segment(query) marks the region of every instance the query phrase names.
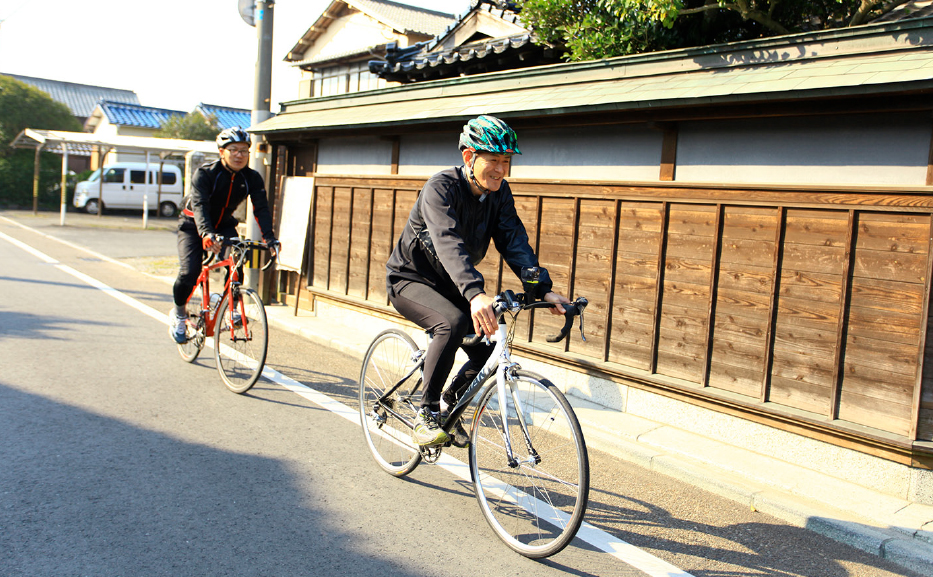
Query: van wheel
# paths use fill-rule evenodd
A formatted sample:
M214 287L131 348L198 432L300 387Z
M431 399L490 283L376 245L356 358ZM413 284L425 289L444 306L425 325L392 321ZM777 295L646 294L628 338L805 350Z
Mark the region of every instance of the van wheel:
M166 201L161 203L159 210L160 216L165 217L174 217L178 209L174 203Z
M86 203L84 207L85 212L89 214L98 214L98 204L100 202L96 199L89 199ZM102 204L100 212L103 213L103 206Z

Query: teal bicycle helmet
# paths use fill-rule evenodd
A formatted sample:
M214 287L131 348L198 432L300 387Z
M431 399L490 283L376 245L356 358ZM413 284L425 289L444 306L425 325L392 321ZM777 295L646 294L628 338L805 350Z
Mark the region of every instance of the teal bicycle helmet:
M514 130L501 120L495 117L487 115L483 115L471 120L463 127L459 142L460 150L469 149L475 151L487 152L497 154L522 154L517 146L517 136Z

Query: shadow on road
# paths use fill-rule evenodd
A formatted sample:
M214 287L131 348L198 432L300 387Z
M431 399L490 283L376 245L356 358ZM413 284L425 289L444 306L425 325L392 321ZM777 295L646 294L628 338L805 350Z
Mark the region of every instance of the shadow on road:
M331 574L411 575L402 568L359 552L359 537L329 520L327 511L314 505L325 497L306 484L300 487L293 473L276 460L189 443L0 385L0 504L0 573L8 577L33 575L310 575Z
M834 541L806 529L787 525L778 521L771 523L767 515L752 512L744 508L741 516L760 517L760 521L740 521L729 524L704 523L705 510L717 507L739 507L730 501L711 495L707 500L696 502L690 518L679 518L666 509L650 502L605 489L591 489L586 521L626 542L655 554L659 551L673 552L678 556L715 560L745 569L743 574L760 576L847 577L854 575L899 575L912 576L916 574L872 555ZM693 569L690 573L696 577L734 577L735 571ZM805 550L816 548L829 555L819 559L808 559ZM852 573L850 568L859 565L878 568L878 572ZM572 545L584 548L590 547L577 538ZM690 566L689 562L679 566Z

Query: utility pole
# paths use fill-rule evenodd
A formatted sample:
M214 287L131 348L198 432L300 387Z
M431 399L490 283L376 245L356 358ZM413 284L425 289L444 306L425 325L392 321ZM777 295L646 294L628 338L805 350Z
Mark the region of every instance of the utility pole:
M255 125L271 117L271 80L274 0L258 0L254 4L240 0L239 7L241 15L248 24L255 26L257 30L258 48L255 72L253 108L251 112L251 125ZM253 145L249 167L266 177L266 162L269 152L263 147ZM262 236L252 212L252 203L248 199L247 210L247 238L258 241ZM259 272L257 259L254 258L245 273L245 284L251 288L258 289ZM250 4L255 11L249 13ZM267 181L266 188L271 185Z

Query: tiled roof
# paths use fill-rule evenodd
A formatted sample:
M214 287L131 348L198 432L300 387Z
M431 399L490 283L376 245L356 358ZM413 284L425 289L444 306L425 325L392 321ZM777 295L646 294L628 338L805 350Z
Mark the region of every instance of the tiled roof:
M347 4L403 32L413 32L431 35L436 35L442 32L451 22L453 15L398 3L387 0L345 0Z
M370 57L374 54L379 54L385 52L387 44L373 45L375 46L358 47L337 53L332 53L322 56L318 56L304 60L291 62L290 65L294 67L309 67L314 65L352 57L361 57L366 56Z
M104 100L98 103L110 123L119 125L159 129L166 120L172 116L180 115L184 116L188 113L180 111L149 107L133 104L109 101Z
M871 23L891 22L910 19L925 17L933 15L933 0L912 0L902 5L871 21Z
M403 81L408 79L416 73L425 69L450 67L462 63L467 63L473 60L480 60L492 55L501 55L509 50L525 47L533 41L531 32L510 37L493 39L466 44L453 49L435 52L429 52L421 51L413 55L405 55L396 59L390 50L387 50L386 62L370 61L370 68L371 72L388 80Z
M212 115L216 118L217 124L217 128L221 130L236 126L243 128L249 127L251 123L251 111L249 110L212 105L201 103L196 107L196 111L200 112L206 117Z
M307 30L292 48L284 60L290 62L307 59L301 58L332 23L348 8L358 10L385 25L403 33L415 33L427 36L433 36L443 31L456 17L452 15L398 3L387 0L332 0L317 19Z
M52 99L65 105L71 110L73 115L83 118L89 117L99 101L103 100L135 104L139 105L139 99L135 92L130 90L110 88L11 74L0 73L30 85L49 94Z
M426 51L431 51L462 23L474 12L481 11L489 13L492 16L513 24L524 29L524 25L517 14L522 10L515 2L504 0L471 0L471 8L459 16L455 22L451 23L441 32L437 34L433 40L428 42L426 46Z
M518 15L520 9L515 3L502 0L473 0L470 10L466 12L433 39L410 47L399 49L390 44L386 51L385 62L370 61L370 72L390 81L407 82L427 78L452 77L509 68L520 68L532 65L550 64L558 61L560 55L545 56L546 48L533 45L533 33L527 30L507 36L487 39L460 45L446 50L437 50L438 46L452 33L456 31L474 12L485 12L491 16L515 25L516 30L525 28ZM478 62L492 55L497 55L496 62Z
M251 128L256 133L354 130L459 121L481 113L511 118L575 114L597 115L609 112L649 111L718 104L757 103L910 92L933 91L933 19L918 19L892 23L786 36L768 39L591 61L559 64L411 84L405 86L290 102L276 117Z

